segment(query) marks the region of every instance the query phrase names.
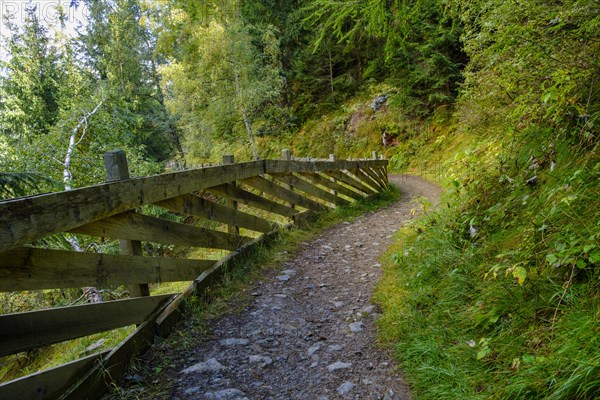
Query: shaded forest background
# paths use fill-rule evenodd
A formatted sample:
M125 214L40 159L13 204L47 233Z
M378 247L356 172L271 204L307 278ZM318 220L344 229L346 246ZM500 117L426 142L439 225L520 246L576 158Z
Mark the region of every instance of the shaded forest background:
M105 180L101 154L113 149L126 149L133 175L139 176L219 162L224 153L235 154L237 160L280 157L282 147L301 157L368 157L374 149L388 156L391 170L423 173L449 189L440 211L427 210L425 218L402 230L395 250L386 258L387 271L377 296L385 312L380 324L382 339L394 347L418 398L505 398L592 399L600 390L600 272L600 161L598 155L600 103L600 4L594 0L375 0L353 1L315 0L196 1L192 0L72 0L71 7L87 7L89 17L73 36L66 34L68 8L59 11L55 28L43 24L33 1L21 21L9 21L3 31L6 56L0 64L0 198L76 188ZM384 130L396 138L396 146L383 147L380 136ZM370 107L376 96L386 96L382 107Z

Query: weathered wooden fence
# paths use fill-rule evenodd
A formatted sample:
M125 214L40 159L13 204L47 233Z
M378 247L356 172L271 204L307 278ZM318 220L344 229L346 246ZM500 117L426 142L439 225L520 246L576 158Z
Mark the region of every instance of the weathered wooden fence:
M232 259L243 256L257 243L275 235L281 226L300 223L316 212L374 195L387 188L387 161L374 159L364 160L291 160L289 152L284 150L283 159L234 163L232 156L225 156L223 165L141 178L129 178L124 152L111 152L104 156L110 182L65 192L40 195L0 202L0 293L31 290L128 285L129 299L11 314L0 315L0 357L28 351L53 344L126 326L137 325L136 329L115 348L85 357L61 366L0 384L0 399L96 399L103 393L111 382L123 374L132 358L149 347L156 335L167 336L178 316L177 307L186 296L203 292ZM119 239L120 255L41 248L39 240L62 233ZM171 258L144 256L142 242L226 250L231 253L219 260ZM143 205L153 205L182 216L191 216L227 225L228 229L211 229L183 222L176 222L143 214ZM192 281L183 293L150 296L149 283Z

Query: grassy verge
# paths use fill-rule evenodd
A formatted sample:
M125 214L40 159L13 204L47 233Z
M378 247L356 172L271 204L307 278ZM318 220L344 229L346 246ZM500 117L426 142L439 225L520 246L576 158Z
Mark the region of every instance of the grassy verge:
M438 209L398 233L396 243L382 259L385 274L374 295L384 311L379 323L382 340L392 346L418 399L594 399L600 392L600 227L600 161L596 151L574 147L568 140L551 142L540 130L518 137L518 146L509 149L505 140L457 139L456 145L435 149L435 141L427 141L418 151L449 167L442 179L450 189ZM398 155L414 163L404 152Z

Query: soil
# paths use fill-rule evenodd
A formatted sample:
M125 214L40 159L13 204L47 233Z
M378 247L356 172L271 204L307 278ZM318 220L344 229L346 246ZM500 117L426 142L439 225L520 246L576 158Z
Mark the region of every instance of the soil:
M169 392L154 398L167 398L175 400L202 399L316 399L411 399L410 391L388 350L377 344L375 322L380 311L371 302L372 293L382 273L378 258L392 241L393 234L411 218L411 209L420 208L413 198L426 197L435 204L439 200L440 188L416 176L390 176L390 182L398 186L402 193L401 199L388 207L363 215L351 223L344 223L329 229L303 246L293 258L283 263L280 271L256 284L252 292L253 299L243 312L227 315L212 322L209 336L191 348L176 351L169 356L179 361L169 377L172 385Z

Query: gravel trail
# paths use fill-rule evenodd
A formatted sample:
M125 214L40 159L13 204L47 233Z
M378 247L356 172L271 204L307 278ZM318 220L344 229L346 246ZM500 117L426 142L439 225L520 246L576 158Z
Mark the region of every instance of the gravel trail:
M398 186L402 193L401 200L383 209L363 215L351 223L344 223L329 229L316 238L304 244L294 259L288 260L274 277L256 284L253 290L254 299L242 313L223 317L213 322L209 339L182 355L185 365L174 378L174 386L168 397L175 400L202 399L238 400L247 399L315 399L411 399L410 393L389 352L376 345L376 332L374 323L379 311L370 302L374 288L382 273L377 257L388 247L395 231L411 218L410 210L418 206L411 199L424 196L434 203L439 201L440 187L414 176L390 176L390 182Z

